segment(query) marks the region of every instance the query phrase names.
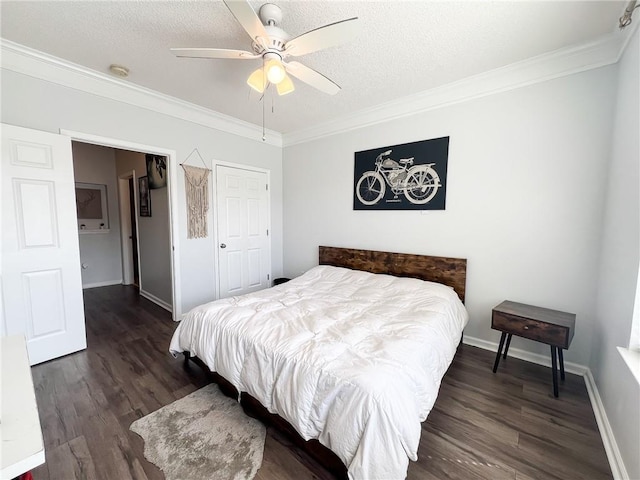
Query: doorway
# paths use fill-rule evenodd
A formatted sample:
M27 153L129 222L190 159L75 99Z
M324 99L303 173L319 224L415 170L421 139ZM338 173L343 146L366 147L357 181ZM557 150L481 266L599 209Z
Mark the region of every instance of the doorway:
M89 134L61 129L60 133L68 137L73 141L114 148L120 150L163 156L167 158L167 169L166 204L165 208L168 220L169 234L167 250L170 258L168 272L171 279L171 290L169 294L171 298L171 305L164 305L151 295L143 295L167 309L171 310L173 320L178 321L182 316L179 262L177 260L178 245L177 204L177 156L175 151L153 146ZM131 214L131 197L133 192L134 213L139 211L138 198L138 182L143 172L134 171L129 178L118 178L120 209L125 204L129 218ZM131 266L127 274L127 282L135 283L135 272L134 263L140 264L140 226L133 228L132 222L127 222L131 227L126 239L129 242L128 235L132 236L131 241L135 238L138 261L133 262L134 249L130 248L131 262L126 264ZM137 283L141 290L141 296L144 286L143 269L139 267ZM123 261L123 274L125 269Z
M83 209L83 220L78 220L86 228L80 231L80 249L82 264L83 287L88 288L117 284L136 285L139 295L172 312L171 257L171 248L169 236L169 213L166 171L166 157L72 141L73 159L76 185L88 186L95 185L105 190L104 229L87 230L92 224ZM150 182L155 173L155 183ZM85 233L102 233L90 235Z

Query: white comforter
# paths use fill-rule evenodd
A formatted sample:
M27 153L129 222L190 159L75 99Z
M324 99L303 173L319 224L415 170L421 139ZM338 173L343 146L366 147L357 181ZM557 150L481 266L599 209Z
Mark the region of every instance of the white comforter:
M288 420L305 439L315 438L338 455L346 465L351 479L398 479L406 477L409 459L416 460L421 428L436 399L441 380L452 359L469 316L452 288L439 284L320 265L286 284L247 295L224 299L194 308L182 320L172 338L169 350L174 354L189 350L241 391L248 392L269 410Z

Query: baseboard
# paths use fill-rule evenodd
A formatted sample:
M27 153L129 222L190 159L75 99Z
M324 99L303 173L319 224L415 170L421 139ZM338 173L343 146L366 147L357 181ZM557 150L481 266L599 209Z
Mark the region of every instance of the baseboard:
M110 281L91 283L81 285L83 289L87 289L116 285L121 285L122 283L122 279L117 279L119 280L110 280Z
M614 479L625 480L629 479L622 457L609 422L595 382L590 369L582 365L570 362L565 362L565 371L582 376L585 383L605 450ZM550 367L551 363L550 355L546 356L511 347L509 347L509 356L543 366ZM498 350L498 343L464 335L463 343L472 346L495 352Z
M589 395L596 420L603 442L605 450L612 472L614 480L628 480L629 477L616 441L598 390L590 369L588 369L584 376L585 382Z
M143 297L147 299L168 311L171 312L173 311L172 306L166 302L155 296L141 289L140 288L139 293L142 297Z
M551 367L551 360L550 355L543 355L526 351L521 349L510 347L508 352L509 356L548 367ZM465 335L463 339L463 343L490 351L497 352L498 348L498 343L485 340ZM575 363L565 361L564 363L566 372L583 376L588 371L588 367Z

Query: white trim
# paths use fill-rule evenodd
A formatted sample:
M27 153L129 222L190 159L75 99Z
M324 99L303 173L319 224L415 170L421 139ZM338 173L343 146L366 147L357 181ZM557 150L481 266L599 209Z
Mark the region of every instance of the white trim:
M637 26L605 35L594 41L548 53L487 72L356 112L322 124L284 134L268 129L265 143L280 147L293 145L341 133L490 95L616 63L621 56ZM262 141L262 131L261 127L137 85L107 75L4 39L0 39L2 68L75 89L165 114L208 127L257 141Z
M215 167L219 165L228 167L233 168L263 173L270 174L270 170L260 167L248 165L245 165L227 161L215 160L215 158L212 162L212 166L211 168L215 170Z
M119 280L113 280L100 282L84 284L82 285L82 289L88 289L102 287L116 285L121 285L122 283L122 279L117 279Z
M617 57L616 62L620 60L634 35L636 30L639 28L640 22L632 22L630 26L626 27L623 31L625 35L619 52Z
M605 450L612 472L613 478L622 480L630 479L627 472L619 449L598 390L590 369L587 369L584 376L586 386L603 443Z
M632 373L638 383L640 384L640 351L630 348L617 347L620 354Z
M128 229L131 228L131 236L133 236L133 230L135 227L136 243L136 251L139 251L138 226L136 220L135 225L131 225L131 217L138 218L137 211L138 213L138 193L136 187L137 182L135 170L131 170L118 176L118 191L121 243L123 285L131 285L135 283L133 249L129 241ZM131 212L130 195L132 195L134 200L134 212ZM131 194L129 183L132 179L133 194ZM139 258L138 254L138 272L140 271Z
M619 449L609 422L595 382L592 375L591 371L588 367L578 364L569 362L565 362L565 371L571 373L583 376L592 407L599 430L614 479L627 479L629 478ZM546 356L529 352L519 349L509 347L509 356L548 367L552 366L551 365L550 355ZM464 344L492 351L497 353L498 347L498 343L464 335L463 340Z
M640 275L638 275L636 281L636 289L632 317L630 337L629 339L627 357L621 349L620 352L640 383ZM639 260L638 271L640 273L640 262ZM635 358L635 361L631 361ZM635 369L633 366L635 363Z
M551 367L551 356L549 350L549 355L543 355L530 352L510 346L508 353L511 357L517 358L532 363L548 367ZM463 342L465 344L492 351L497 353L498 347L498 343L464 335ZM564 363L566 372L583 376L588 371L588 367L575 363L565 361Z
M182 312L181 279L179 258L179 236L178 213L179 209L178 200L178 160L176 151L164 148L158 147L91 134L63 129L60 129L60 134L65 135L76 141L109 147L144 153L150 153L168 157L168 176L169 220L171 260L173 315L173 320L177 321L181 318ZM139 279L140 287L142 287L141 279Z
M81 235L90 234L106 234L110 233L110 229L89 229L91 230L83 229L79 229L77 233Z
M413 115L435 109L507 91L545 81L616 63L628 37L620 33L615 33L604 36L597 40L579 46L562 49L476 75L448 84L362 110L316 126L284 134L282 143L285 147Z
M173 310L171 306L166 302L150 293L145 291L141 289L139 289L139 294L143 297L172 313L173 313Z
M3 295L4 289L2 283L3 281L1 273L0 276L0 337L4 337L7 336L7 331L6 316L4 310L4 302ZM2 247L2 239L0 238L0 252L3 251L1 247ZM0 253L0 257L3 255Z
M282 147L282 135L272 130L266 130L266 141L262 141L262 127L137 85L107 75L2 38L0 38L1 60L1 67L5 69L96 95L150 110L259 142Z

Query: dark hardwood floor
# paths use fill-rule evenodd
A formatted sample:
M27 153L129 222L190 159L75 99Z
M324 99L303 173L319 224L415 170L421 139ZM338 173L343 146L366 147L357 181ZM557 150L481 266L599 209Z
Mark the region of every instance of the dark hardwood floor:
M144 459L142 439L128 429L133 421L196 390L210 381L196 365L184 370L182 358L175 359L166 351L175 326L166 311L139 296L132 287L113 286L84 291L88 344L87 350L36 366L32 369L44 438L47 462L33 472L35 480L100 479L113 480L140 479L164 479L162 472ZM498 374L492 374L494 353L463 345L443 381L435 407L423 426L418 462L410 462L408 479L611 479L611 474L583 379L570 373L560 387L560 398L553 398L550 369L511 358L501 362ZM263 463L256 480L280 480L329 479L328 474L275 431L268 430Z

